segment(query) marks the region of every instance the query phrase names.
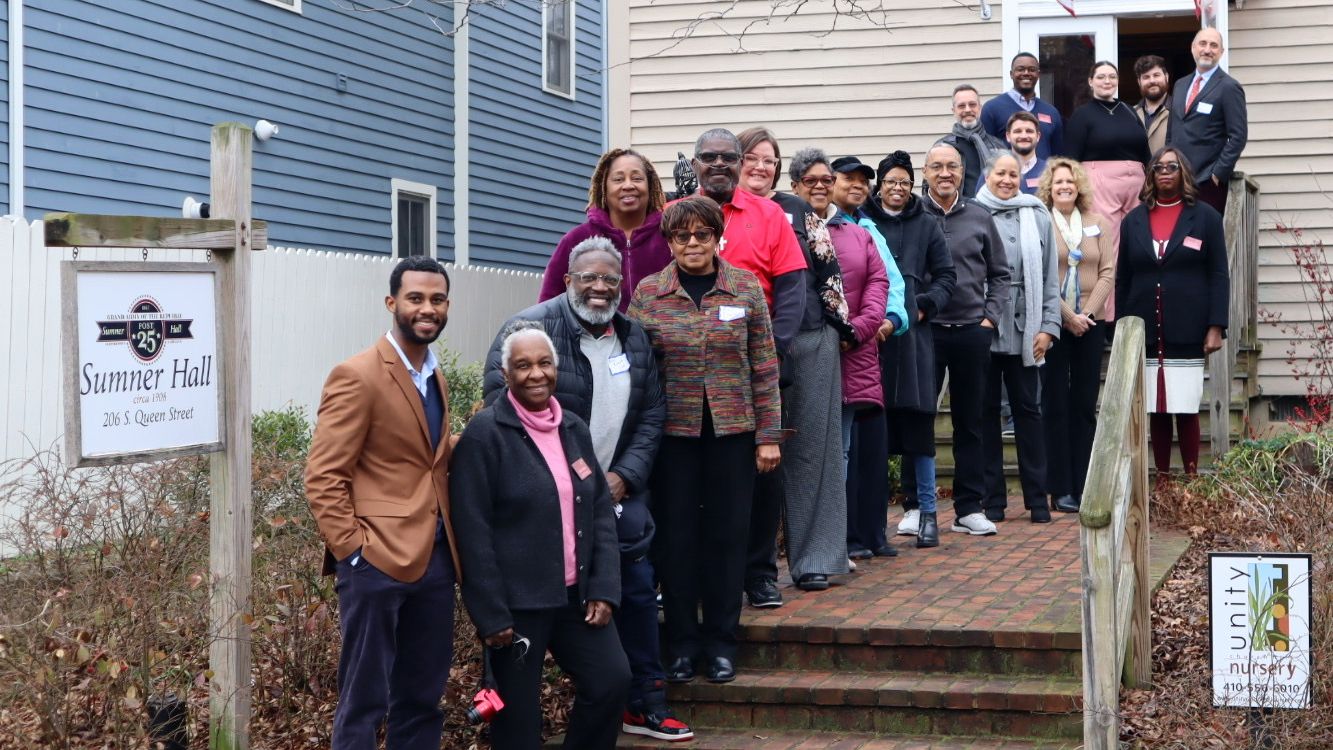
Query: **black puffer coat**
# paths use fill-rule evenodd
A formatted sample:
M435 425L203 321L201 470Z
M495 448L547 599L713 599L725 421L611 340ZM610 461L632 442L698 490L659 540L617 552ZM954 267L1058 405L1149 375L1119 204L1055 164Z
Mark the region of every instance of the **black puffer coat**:
M925 316L921 323L929 322L948 303L956 282L956 271L942 231L937 221L924 214L922 201L913 195L901 214L893 216L884 211L876 194L860 210L873 221L888 245L904 281L906 306L909 316L921 309ZM936 412L935 373L933 339L930 326L913 323L904 335L890 338L880 345L881 369L887 409L929 413Z
M649 508L648 483L666 419L666 404L649 338L640 325L618 312L611 322L630 364L631 387L626 415L611 468L627 483L628 493L620 505L617 524L622 555L633 560L647 553L655 528ZM526 309L511 318L496 336L487 358L483 383L485 404L491 405L505 389L500 358L503 331L515 320L540 321L554 343L559 361L555 396L564 409L590 424L593 393L591 366L581 350L579 341L584 329L563 294Z

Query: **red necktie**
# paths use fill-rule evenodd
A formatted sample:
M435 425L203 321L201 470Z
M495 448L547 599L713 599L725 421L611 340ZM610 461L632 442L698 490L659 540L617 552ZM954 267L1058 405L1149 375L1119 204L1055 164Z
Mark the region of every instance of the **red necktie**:
M1200 90L1203 81L1203 77L1196 74L1195 78L1187 99L1186 110L1187 112L1194 102Z

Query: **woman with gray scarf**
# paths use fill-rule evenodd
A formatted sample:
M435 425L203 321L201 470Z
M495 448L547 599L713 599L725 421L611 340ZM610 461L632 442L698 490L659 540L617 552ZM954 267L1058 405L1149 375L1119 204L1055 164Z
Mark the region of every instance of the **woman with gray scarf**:
M981 504L988 520L1003 521L1007 494L1003 466L1003 449L1000 428L1000 392L1003 379L1013 414L1020 476L1025 505L1034 523L1049 523L1051 518L1046 489L1046 447L1040 408L1040 366L1044 363L1046 350L1060 334L1061 314L1057 269L1057 251L1052 219L1046 207L1037 197L1020 193L1021 168L1017 157L1005 150L992 157L985 167L986 181L974 200L991 212L1011 267L1011 293L997 325L985 395L982 434L986 495Z

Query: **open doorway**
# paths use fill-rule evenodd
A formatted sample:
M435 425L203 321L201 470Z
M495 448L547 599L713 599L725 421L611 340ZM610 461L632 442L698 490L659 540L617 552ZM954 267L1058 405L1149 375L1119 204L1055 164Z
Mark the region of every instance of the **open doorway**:
M1122 17L1118 19L1117 49L1120 71L1120 98L1129 104L1137 103L1141 97L1134 71L1135 60L1144 55L1157 55L1165 59L1172 89L1177 80L1192 73L1195 67L1190 51L1192 41L1199 28L1199 21L1192 15L1185 15L1140 18Z

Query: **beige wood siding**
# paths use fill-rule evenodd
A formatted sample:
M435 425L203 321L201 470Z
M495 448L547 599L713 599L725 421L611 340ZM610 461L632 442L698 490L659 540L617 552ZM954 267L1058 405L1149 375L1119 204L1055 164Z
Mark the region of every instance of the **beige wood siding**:
M633 144L653 160L668 184L677 151L689 153L695 136L709 127L745 128L760 123L775 131L787 156L803 145L820 145L831 155L855 154L872 164L892 149L905 148L919 163L928 145L950 129L949 96L954 84L967 81L977 86L985 100L1001 91L1001 2L994 3L995 19L980 22L975 5L948 0L903 0L891 4L888 29L844 17L834 25L831 3L812 0L795 17L770 19L771 0L742 0L721 21L709 18L731 3L631 0L610 15L611 144ZM1261 183L1261 245L1259 263L1259 305L1290 322L1309 321L1316 315L1308 300L1312 292L1291 259L1291 235L1276 231L1279 225L1302 228L1306 240L1333 239L1333 67L1333 3L1328 0L1249 0L1230 12L1228 40L1230 71L1246 88L1250 119L1250 139L1239 166ZM1306 354L1309 345L1273 324L1261 324L1260 384L1267 395L1302 394L1304 387L1292 378L1287 353Z

